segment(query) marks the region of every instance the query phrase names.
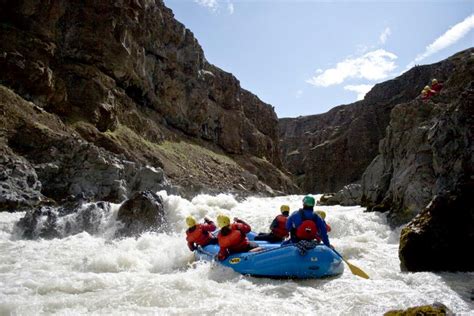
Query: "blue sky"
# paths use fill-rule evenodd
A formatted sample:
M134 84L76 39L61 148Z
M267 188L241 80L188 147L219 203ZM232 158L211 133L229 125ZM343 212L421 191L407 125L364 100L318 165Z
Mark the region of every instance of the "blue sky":
M279 118L322 113L337 105L350 103L360 99L371 86L397 76L416 64L429 64L443 59L461 50L474 46L474 0L456 1L364 1L240 0L165 0L165 4L173 10L176 18L192 31L204 50L206 58L209 62L236 76L240 81L242 87L252 92L264 101L273 105Z

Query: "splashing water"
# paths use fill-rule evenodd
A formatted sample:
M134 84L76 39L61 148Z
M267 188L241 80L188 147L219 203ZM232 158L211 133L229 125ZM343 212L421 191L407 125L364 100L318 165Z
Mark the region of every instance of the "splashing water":
M171 227L167 233L146 233L138 238L111 239L118 226L116 215L119 205L112 205L110 213L105 216L97 216L101 221L96 235L83 232L60 239L46 240L21 240L14 226L25 213L0 213L0 315L54 314L58 315L103 314L215 315L263 315L298 314L355 315L382 314L388 310L441 302L458 314L474 314L474 308L470 296L474 283L474 273L402 273L399 268L398 249L399 230L391 231L383 214L363 212L364 208L333 206L315 207L327 213L326 221L332 226L331 243L352 263L358 266L370 275L371 279L365 280L352 275L348 268L341 277L315 280L276 280L243 276L214 263L194 262L192 253L187 249L184 235L185 227L184 218L190 214L201 220L205 215L213 219L220 213L245 219L256 232L266 232L271 221L278 213L280 204L288 204L292 211L300 208L302 196L289 196L273 198L249 198L239 203L230 195L200 195L189 201L177 196L167 196L165 192L160 192L164 198L166 214Z

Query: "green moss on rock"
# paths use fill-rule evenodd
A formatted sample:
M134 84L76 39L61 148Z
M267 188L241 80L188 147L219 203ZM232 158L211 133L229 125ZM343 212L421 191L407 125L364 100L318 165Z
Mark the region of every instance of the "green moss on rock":
M444 305L439 303L436 303L432 305L428 305L413 307L409 308L405 310L396 310L390 311L384 314L384 316L431 316L452 315L451 311Z

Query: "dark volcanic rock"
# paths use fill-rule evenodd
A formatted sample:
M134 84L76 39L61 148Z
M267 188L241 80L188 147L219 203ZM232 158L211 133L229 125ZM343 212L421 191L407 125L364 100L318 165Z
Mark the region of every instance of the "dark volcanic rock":
M401 231L399 254L402 270L415 271L474 271L474 258L468 249L474 242L474 199L473 195L474 189L474 180L464 185L457 190L448 192L435 196L428 206Z
M325 193L327 194L323 194L317 202L317 205L323 205L328 206L335 205L339 204L339 201L335 200L334 197L335 194L333 193Z
M110 204L106 202L89 202L86 196L80 195L75 197L71 196L60 202L61 206L43 206L28 210L25 215L17 224L17 230L20 237L29 239L46 238L61 238L84 232L91 234L107 234L113 237L113 228L108 233L107 228L115 225L110 225L114 220ZM156 231L164 228L166 221L161 197L150 191L137 192L129 199L124 202L118 210L117 219L120 223L115 231L115 237L137 236L146 231Z
M0 142L2 155L0 167L3 176L0 181L2 193L0 208L4 210L18 210L25 207L51 203L51 199L58 202L71 195L84 195L93 200L120 202L127 198L132 192L139 190L154 190L171 189L161 169L149 167L137 162L133 162L120 155L114 154L85 141L53 115L26 101L4 87L0 86L0 110L6 115L0 116L0 123L6 128L0 131Z
M129 199L122 204L118 212L117 220L121 221L124 226L117 231L117 236L137 236L146 231L156 231L162 228L166 222L164 210L161 197L154 193L149 191L144 191L142 192L137 192Z
M365 172L362 179L362 202L369 210L388 211L388 218L393 225L399 225L407 222L420 212L432 199L434 195L438 195L445 191L452 191L459 185L473 180L474 153L474 109L473 105L474 97L474 50L471 49L451 57L451 62L456 65L456 70L445 83L445 88L427 103L418 99L397 105L392 111L390 124L385 138L380 142L379 153Z
M458 70L456 56L433 65L415 67L397 78L376 85L367 94L363 100L351 104L338 106L323 114L293 118L284 118L279 120L281 154L284 166L297 177L297 181L304 192L336 192L342 189L344 185L360 181L362 174L378 153L378 143L384 136L390 120L390 114L395 105L412 100L418 96L422 88L433 78L447 80Z
M360 205L361 202L362 190L361 184L355 183L344 186L344 188L336 193L335 197L339 202L340 205L347 206Z
M10 147L34 163L36 172L43 186L43 194L58 201L69 195L83 194L95 200L100 200L116 202L121 202L133 191L146 189L156 191L167 188L167 184L161 169L143 166L116 156L92 144L72 138L67 135L59 135L50 133L46 128L34 126L22 126L9 142Z
M32 102L41 110L54 114L51 120L59 118L69 129L64 133L80 132L74 136L104 149L126 160L156 168L163 167L172 180L186 189L187 184L223 191L233 189L239 184L239 176L219 182L220 177L214 178L200 168L186 168L193 177L181 178L176 156L186 157L186 146L171 154L163 144L164 140L175 143L182 141L204 147L208 158L215 152L225 155L240 155L269 161L262 174L270 173L278 177L258 177L275 190L293 192L297 190L288 176L278 170L281 165L277 135L278 121L273 108L242 88L235 77L208 63L201 48L191 32L174 19L173 13L160 0L152 1L143 0L119 2L110 0L100 1L79 1L55 0L45 3L32 0L1 0L0 5L0 84L10 88L24 99ZM100 153L87 161L88 168L75 168L74 175L85 174L81 179L75 179L76 187L71 194L84 189L99 197L123 197L120 187L115 175L120 172L106 154ZM56 159L46 168L50 174L55 168L58 175L70 176L64 165L76 164L90 156L83 145L69 156L77 155L79 159L64 157L59 147ZM28 141L37 144L43 135L19 130L9 144L20 152L28 147ZM40 156L52 146L46 142L41 148L35 147L35 154ZM51 187L40 180L46 191L67 191L63 188ZM235 166L235 173L242 173L248 164ZM35 124L27 119L23 123L28 126ZM106 183L106 188L100 188L100 182Z
M345 186L335 194L324 194L318 202L319 205L333 205L352 206L361 204L361 197L362 195L361 184L356 183L350 184Z
M0 151L0 211L13 211L36 206L45 200L45 198L41 193L41 183L32 165L25 159L14 155L10 153Z
M63 205L59 207L51 206L45 206L30 210L26 214L17 224L17 229L21 237L29 239L43 238L47 239L56 238L61 238L79 233L85 231L91 234L97 234L100 230L101 224L108 216L110 212L110 205L104 202L92 203L86 203L82 198L73 198L62 203Z

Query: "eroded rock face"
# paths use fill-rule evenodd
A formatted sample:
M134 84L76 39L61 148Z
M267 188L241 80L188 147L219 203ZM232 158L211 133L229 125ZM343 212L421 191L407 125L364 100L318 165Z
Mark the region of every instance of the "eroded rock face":
M427 207L418 215L402 230L400 239L399 254L402 270L415 271L474 271L474 258L467 248L474 243L474 199L472 195L474 191L474 183L471 179L471 182L463 185L454 191L444 192L434 197Z
M409 222L402 232L399 251L402 268L411 271L473 271L474 263L463 245L473 243L474 215L473 183L474 177L474 66L474 49L469 49L450 58L457 70L445 81L443 91L425 103L418 99L397 105L392 111L390 124L385 138L380 142L379 153L365 172L362 178L362 202L369 210L386 212L389 221L394 227Z
M456 56L436 64L416 67L396 78L376 85L367 94L363 100L351 104L338 106L323 114L290 118L283 118L279 120L279 133L283 165L297 178L297 182L304 192L336 192L342 189L347 184L359 182L365 170L377 155L379 142L386 134L386 129L389 125L391 110L398 104L410 101L417 97L424 86L434 77L444 81L458 71Z
M40 204L45 198L41 193L41 188L42 186L32 165L25 159L14 155L10 152L0 151L0 211L17 210L17 209L30 208Z
M371 210L380 211L388 211L388 218L393 225L399 225L407 222L422 211L434 196L446 191L451 191L459 185L472 181L474 161L473 154L474 109L472 105L474 98L474 75L472 71L474 63L473 49L458 54L450 59L456 64L456 70L445 83L445 88L428 102L423 102L419 99L397 105L392 111L390 124L385 138L380 142L379 153L365 172L362 178L362 203Z
M242 88L235 77L208 63L201 48L191 32L175 19L172 12L160 1L90 1L76 2L56 0L45 3L32 0L2 0L0 15L2 39L0 43L0 84L10 88L24 99L61 119L66 125L80 134L75 136L117 155L123 155L128 160L157 168L166 166L165 171L173 174L172 180L183 186L187 184L169 168L176 160L159 147L165 140L175 142L183 140L229 155L240 155L254 157L268 161L268 172L274 175L281 165L277 135L277 118L273 108ZM275 190L293 192L297 190L287 175L280 173L276 180L272 177L258 177ZM111 182L120 171L112 167L106 168L98 161L90 162L91 167L101 171L104 182ZM77 190L98 191L100 196L114 195L121 196L118 183L112 193L94 187L80 179ZM193 176L190 186L196 186L208 181L211 189L222 186L209 178ZM36 135L22 135L16 137L20 147ZM233 189L239 180L233 179L228 189ZM44 168L56 168L62 174L62 168L51 165ZM235 169L246 170L247 165Z
M138 162L129 161L123 156L114 154L83 140L71 129L55 116L24 100L6 88L0 86L0 109L4 114L0 120L5 129L0 132L0 143L2 147L1 169L4 176L0 185L2 189L1 209L13 211L34 206L59 202L70 196L82 195L92 201L102 201L121 202L133 192L139 190L159 190L172 188L165 178L161 169L149 167Z
M361 184L356 183L350 184L345 186L340 190L334 194L326 194L322 195L322 196L318 202L319 205L336 205L349 206L360 205L361 203L362 189Z
M116 235L121 237L124 236L137 236L146 231L156 231L163 228L166 221L163 204L163 202L160 196L150 191L144 191L140 192L137 192L129 199L122 204L118 212L117 219L122 222L124 226L119 230L118 230Z
M162 170L141 165L116 156L92 144L78 140L73 139L66 135L55 135L51 137L50 131L36 126L23 126L10 141L10 147L31 161L35 163L35 170L43 186L42 192L47 196L59 201L67 196L83 194L91 199L115 202L121 202L133 191L144 189L159 191L166 188L167 184Z

